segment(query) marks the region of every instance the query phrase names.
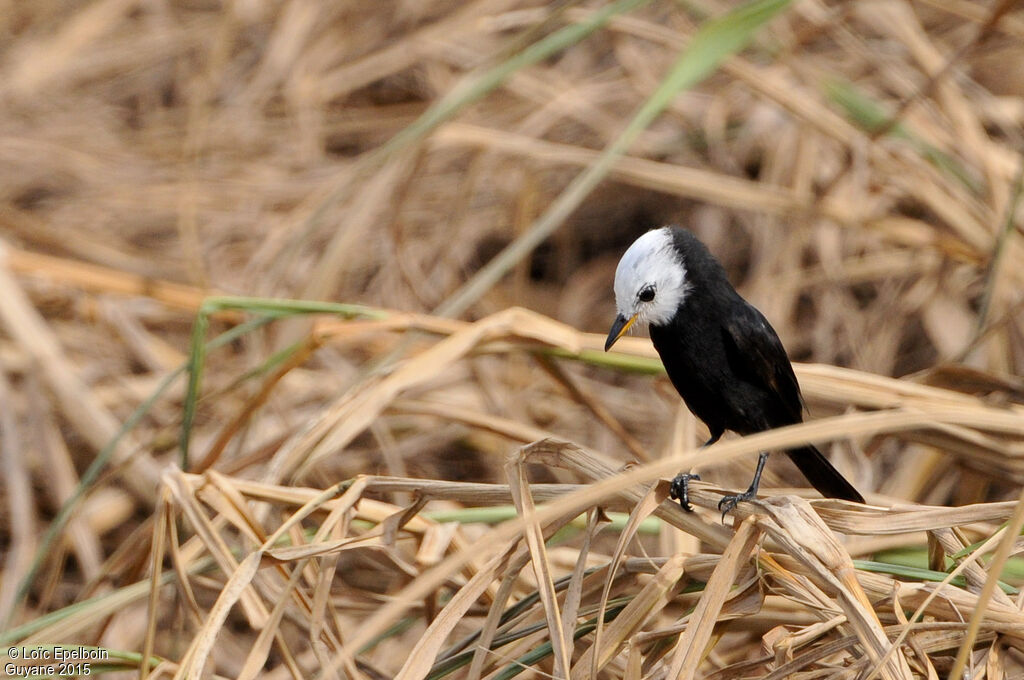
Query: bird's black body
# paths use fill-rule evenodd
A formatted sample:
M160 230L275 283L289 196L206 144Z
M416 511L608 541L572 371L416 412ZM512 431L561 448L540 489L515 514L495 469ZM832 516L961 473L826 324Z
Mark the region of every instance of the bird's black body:
M797 380L782 343L765 317L734 290L720 264L700 241L688 231L675 227L670 229L674 249L685 270L685 294L677 312L666 324L650 323L650 336L665 366L668 376L690 410L708 426L713 444L727 429L744 435L802 422L803 405ZM829 462L817 448L809 445L785 451L812 485L825 496L864 503L863 497ZM764 460L764 454L749 491L726 502L726 511L738 501L754 497ZM678 478L673 488L686 509L686 479Z
M691 411L707 424L713 438L719 438L725 429L744 435L801 421L802 403L796 378L781 342L762 314L735 292L720 264L693 235L682 229L673 229L677 249L682 253L690 285L681 311L667 326L650 325L651 340L662 359L670 379Z

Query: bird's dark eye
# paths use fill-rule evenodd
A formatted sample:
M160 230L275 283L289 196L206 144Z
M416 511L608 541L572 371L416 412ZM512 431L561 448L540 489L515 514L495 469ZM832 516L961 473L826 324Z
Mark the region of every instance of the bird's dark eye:
M642 289L638 296L639 300L643 302L649 302L653 300L655 296L655 291L653 287L649 287Z

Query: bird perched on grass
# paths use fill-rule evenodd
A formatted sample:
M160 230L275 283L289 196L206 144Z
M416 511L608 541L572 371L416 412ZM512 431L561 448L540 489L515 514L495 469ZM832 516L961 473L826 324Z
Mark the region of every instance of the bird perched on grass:
M799 386L782 343L765 317L734 290L719 262L693 234L679 227L669 226L643 233L626 251L617 266L614 283L617 314L605 344L606 351L635 324L648 324L651 338L670 379L689 409L708 426L711 435L704 447L717 442L726 429L744 435L802 422L802 401ZM812 444L785 451L814 488L825 496L864 503L863 497ZM718 505L724 516L740 502L754 499L768 454L761 452L751 486L743 493L724 496ZM670 494L689 512L688 481L699 476L681 473L673 481Z

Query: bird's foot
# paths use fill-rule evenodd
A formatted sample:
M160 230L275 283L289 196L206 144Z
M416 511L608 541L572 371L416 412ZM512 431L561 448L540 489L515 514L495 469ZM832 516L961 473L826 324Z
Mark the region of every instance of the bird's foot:
M689 502L688 484L692 480L700 481L700 475L691 473L680 473L672 480L669 492L670 498L678 500L683 510L692 513L693 509Z
M722 522L724 523L725 518L728 513L735 509L740 502L756 500L756 490L749 489L743 493L732 495L727 495L722 497L718 504L718 508L722 513Z

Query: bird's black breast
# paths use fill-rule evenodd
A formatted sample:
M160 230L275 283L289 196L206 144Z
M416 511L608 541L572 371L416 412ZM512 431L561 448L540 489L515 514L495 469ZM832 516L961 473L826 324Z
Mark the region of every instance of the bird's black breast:
M679 229L675 239L687 270L688 291L673 319L665 325L651 325L650 334L671 381L691 411L707 424L714 436L726 429L745 434L799 422L802 418L799 388L783 346L763 315L735 292L720 265L693 236Z
M702 313L696 313L677 318L667 325L650 327L651 339L661 358L669 378L689 409L699 418L707 424L713 435L720 435L725 428L743 433L751 430L747 421L756 414L752 412L756 398L752 401L749 389L731 369L721 335L721 327L717 319Z

